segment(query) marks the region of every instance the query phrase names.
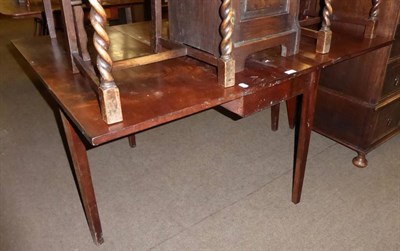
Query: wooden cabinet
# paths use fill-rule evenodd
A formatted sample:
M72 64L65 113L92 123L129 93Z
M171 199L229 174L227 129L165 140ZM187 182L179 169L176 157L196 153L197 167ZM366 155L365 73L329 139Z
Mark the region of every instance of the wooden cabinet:
M359 167L367 166L366 154L385 141L396 135L400 132L400 24L399 26L400 1L394 0L381 2L377 32L378 36L393 37L395 40L392 46L389 46L327 68L322 71L315 116L314 130L333 139L338 142L353 149L358 152L358 156L354 158L353 163ZM367 16L372 2L368 0L356 0L354 1L333 1L335 15L357 18ZM362 39L362 27L345 23L333 22L334 32L343 32L351 36L358 36Z

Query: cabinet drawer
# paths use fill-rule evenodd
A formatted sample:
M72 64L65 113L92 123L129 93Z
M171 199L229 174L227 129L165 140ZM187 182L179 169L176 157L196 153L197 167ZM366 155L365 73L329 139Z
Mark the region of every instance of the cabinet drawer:
M397 30L395 36L395 40L393 44L391 54L391 58L397 57L400 56L400 24L397 26Z
M378 110L376 115L377 121L373 135L373 141L376 141L380 139L388 134L400 126L400 99L398 99L390 104Z
M377 142L400 128L400 98L395 100L388 104L380 108L367 106L339 94L328 89L319 87L318 91L313 130L314 130L339 142L354 149L360 149L367 151Z
M400 60L398 60L388 64L384 84L381 95L381 99L395 92L400 90Z

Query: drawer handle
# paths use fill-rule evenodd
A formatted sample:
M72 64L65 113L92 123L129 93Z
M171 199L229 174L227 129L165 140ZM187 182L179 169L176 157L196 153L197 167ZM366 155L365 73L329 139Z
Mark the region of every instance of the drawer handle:
M386 122L387 127L390 127L392 125L393 121L390 117L388 120L387 118L387 124Z
M395 86L397 86L395 87L399 86L400 82L400 76L398 76L395 78L394 85Z

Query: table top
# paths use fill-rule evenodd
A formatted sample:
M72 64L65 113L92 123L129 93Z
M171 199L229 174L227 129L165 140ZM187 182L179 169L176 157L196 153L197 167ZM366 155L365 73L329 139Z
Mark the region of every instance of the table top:
M89 81L79 74L72 75L67 54L60 39L51 39L47 37L37 37L26 40L17 40L12 42L34 70L62 109L92 145L97 145L211 108L256 92L261 89L268 88L278 85L282 82L359 55L390 45L392 40L385 38L366 39L336 32L333 37L331 52L324 55L315 53L315 41L306 39L302 40L299 54L289 57L282 57L274 50L269 50L258 54L255 58L262 60L263 64L248 61L244 71L236 74L236 83L235 87L225 88L219 85L217 81L216 68L190 58L184 57L144 66L117 71L113 71L116 82L120 90L122 109L124 121L113 125L108 125L102 120L99 106L95 93L91 88ZM149 23L136 23L108 28L111 41L111 55L114 61L150 53L146 32L149 28ZM236 84L241 83L247 83L248 87L244 89ZM287 70L293 70L289 75Z
M0 0L0 14L2 15L11 17L16 18L27 18L40 15L44 10L42 0L31 0L29 5L27 5L26 1L25 3L21 3L17 0ZM58 2L59 1L52 1L52 4L54 4L54 6L58 6L58 9L60 9Z
M42 0L30 0L30 6L25 3L21 3L17 0L0 0L0 15L8 16L14 18L27 18L37 16L41 14L44 10L43 4ZM129 6L137 4L142 4L145 0L106 0L102 2L104 8ZM60 10L60 0L52 0L52 10Z

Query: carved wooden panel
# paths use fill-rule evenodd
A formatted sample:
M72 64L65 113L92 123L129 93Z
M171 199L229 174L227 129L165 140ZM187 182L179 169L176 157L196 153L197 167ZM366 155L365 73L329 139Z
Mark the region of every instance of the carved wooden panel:
M288 0L241 0L241 18L242 20L250 18L254 18L256 17L274 15L287 13L288 11Z
M187 44L191 46L208 52L214 55L219 55L219 45L221 38L219 32L219 27L221 20L219 13L219 9L222 1L207 1L207 4L200 3L200 0L169 0L169 12L170 36L173 40Z
M309 16L314 17L320 16L321 12L321 4L320 0L300 0L300 6L299 19L302 20Z

